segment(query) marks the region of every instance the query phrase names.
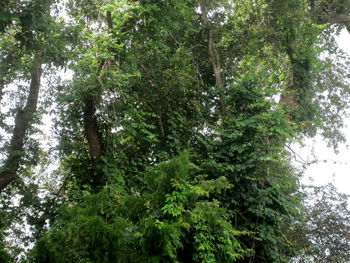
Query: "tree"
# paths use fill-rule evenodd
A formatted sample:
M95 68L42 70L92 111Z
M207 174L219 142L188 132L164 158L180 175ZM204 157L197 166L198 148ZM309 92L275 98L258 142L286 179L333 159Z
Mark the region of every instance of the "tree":
M328 185L317 187L310 187L307 198L304 203L304 207L301 211L301 219L294 226L292 232L294 243L301 252L296 258L296 262L348 262L350 250L350 239L349 232L350 228L349 221L350 213L348 209L348 196L337 191L334 185L328 183Z
M298 254L285 231L285 222L291 222L297 215L301 200L298 195L298 176L291 166L286 144L304 136L311 136L320 131L336 143L342 136L335 136L340 120L339 114L344 110L349 92L342 81L346 71L331 71L336 65L332 60L322 60L322 52L336 53L336 44L329 34L334 31L327 22L315 18L322 1L211 1L204 0L134 1L130 0L104 1L81 0L68 2L66 24L53 15L54 4L37 15L34 7L41 1L27 1L17 10L15 5L8 4L4 10L8 14L2 25L4 36L0 43L7 46L8 41L22 45L30 61L38 57L38 65L64 66L73 72L72 80L57 84L50 99L54 105L55 129L58 141L57 154L61 166L56 171L61 181L61 186L43 191L28 177L30 184L22 186L30 209L27 217L36 231L33 237L36 246L26 259L35 262L211 262L287 262ZM29 168L22 153L26 136L33 134L29 128L36 106L28 111L28 120L23 122L19 111L18 116L22 134L19 146L9 148L9 161L4 160L4 167L11 166L0 177L4 188L15 179L20 167ZM12 57L4 56L10 63L1 69L9 76L2 81L5 86L24 72L29 76L30 68L12 63ZM16 35L17 18L24 21L28 16L33 23L23 23ZM334 11L338 16L346 11ZM315 105L315 101L322 101L322 105ZM16 124L12 134L16 136ZM46 21L45 26L37 21Z
M59 38L54 39L55 30L60 30L54 23L52 18L49 14L50 10L51 0L39 0L26 3L20 3L17 1L9 1L4 7L0 26L2 38L1 46L4 47L1 53L2 75L0 83L0 98L3 99L5 86L16 80L21 76L23 81L29 82L27 96L20 104L15 106L15 111L14 126L11 132L12 136L7 150L8 154L7 158L3 162L0 173L0 192L17 178L17 174L23 157L25 142L28 137L28 132L36 114L43 70L44 63L59 64L61 58L58 50L60 47L58 42L53 48L51 41L55 40L59 42ZM54 47L57 50L55 54L50 53ZM2 128L8 129L2 120ZM5 112L2 112L1 119L3 120Z

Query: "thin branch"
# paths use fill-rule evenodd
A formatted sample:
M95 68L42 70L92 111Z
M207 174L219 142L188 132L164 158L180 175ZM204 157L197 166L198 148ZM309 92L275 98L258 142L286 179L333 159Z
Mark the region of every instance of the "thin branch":
M293 153L294 157L294 159L295 161L304 165L307 165L311 163L306 161L300 156L300 155L293 150L290 146L286 145L286 149L287 148ZM300 161L296 158L298 157L301 161Z

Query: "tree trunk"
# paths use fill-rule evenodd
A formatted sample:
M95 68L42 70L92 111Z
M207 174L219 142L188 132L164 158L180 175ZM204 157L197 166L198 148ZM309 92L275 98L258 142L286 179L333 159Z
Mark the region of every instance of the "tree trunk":
M281 96L279 103L285 108L288 113L288 118L293 118L292 114L290 114L293 110L297 109L299 105L299 97L302 90L307 81L302 73L300 73L300 70L295 70L295 68L302 67L307 67L307 65L302 65L302 58L298 58L295 45L295 40L293 35L289 41L289 45L286 52L288 56L292 69L292 75L285 88ZM350 34L350 6L345 6L345 2L343 0L339 0L338 3L326 1L309 1L310 9L310 14L312 18L314 23L319 24L327 24L331 25L338 24L345 26ZM341 12L334 9L341 6L345 8ZM307 68L304 70L308 70Z
M33 61L31 75L30 85L29 89L29 93L26 104L23 108L18 111L15 118L15 126L12 135L8 156L3 166L0 171L0 191L1 191L12 182L17 178L17 174L23 153L24 142L25 138L25 134L33 118L37 108L37 106L42 70L41 56L39 54L35 54Z
M84 128L84 132L88 143L90 158L91 156L91 165L95 168L100 164L101 160L104 150L102 137L98 126L98 122L96 114L96 102L100 99L101 95L100 87L101 83L100 78L102 71L110 66L110 60L104 58L100 63L98 70L98 75L96 79L96 87L92 90L85 96L83 112ZM106 20L107 26L110 31L113 29L113 23L111 13L110 11L106 11Z
M102 140L101 135L99 131L97 118L96 117L95 99L93 96L89 96L91 97L86 98L85 102L84 113L84 125L85 135L88 143L90 156L91 156L91 162L93 166L97 166L99 163L100 159L102 155Z
M214 45L213 35L212 31L208 17L208 12L206 2L206 0L201 0L200 2L200 6L202 17L202 21L207 31L208 37L208 52L210 61L212 65L213 71L215 76L216 84L217 89L218 87L220 104L221 113L225 113L226 112L226 108L224 94L224 82L222 76L222 70L220 62L220 58L218 53Z
M305 76L301 75L300 70L294 70L301 66L297 58L297 55L295 49L295 41L294 36L290 40L286 52L287 53L292 70L291 71L291 76L287 83L285 88L280 98L279 102L287 112L289 118L293 118L291 113L298 108L299 104L299 99L300 93L303 87L302 87L305 83Z

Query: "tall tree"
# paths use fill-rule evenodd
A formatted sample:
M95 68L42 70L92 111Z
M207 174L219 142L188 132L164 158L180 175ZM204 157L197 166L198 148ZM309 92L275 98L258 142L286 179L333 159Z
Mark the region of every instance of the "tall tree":
M38 99L42 76L43 64L52 61L48 53L49 46L47 43L52 25L52 19L50 15L50 10L51 0L39 0L26 3L20 3L16 1L9 1L2 10L4 19L1 24L3 45L14 45L15 48L5 48L1 54L2 64L2 77L0 83L0 99L4 96L4 88L5 84L10 84L11 80L16 80L15 74L23 73L24 79L29 82L26 102L17 108L10 143L8 149L8 155L1 168L0 173L0 192L18 177L17 175L22 158L24 154L24 145L29 128L35 116L38 103ZM24 68L17 68L20 63L27 63ZM5 112L1 111L2 117Z
M332 73L335 63L322 59L322 51L335 52L336 44L329 36L334 22L343 27L344 21L332 22L320 19L327 10L336 17L347 13L332 5L322 8L324 1L265 1L147 0L102 1L81 0L68 2L66 19L71 25L55 31L61 40L65 31L69 33L71 42L62 42L70 60L66 66L74 73L71 80L58 86L55 90L54 98L56 119L55 126L59 141L58 154L60 165L58 172L62 179L62 186L52 191L50 206L40 206L38 213L49 226L47 231L39 231L35 247L27 259L36 262L287 262L297 254L285 230L298 213L301 204L298 195L298 176L290 165L290 156L284 146L296 138L313 135L319 130L332 139L340 119L338 113L344 110L349 92L339 80L345 76L341 70ZM26 47L31 47L28 58L37 60L37 66L50 61L51 57L44 53L46 45L32 46L26 35L37 32L26 24L21 34L12 36L11 29L7 34ZM9 166L18 168L23 143L14 145L15 162L9 154ZM16 66L17 52L6 58L9 64L1 68L9 77ZM28 124L36 108L28 108L28 120ZM52 19L48 12L39 12L41 16ZM41 71L33 71L37 81ZM5 20L3 29L12 24ZM51 32L49 22L44 28ZM40 40L52 35L42 34ZM321 105L314 105L316 101L323 101ZM6 10L15 10L9 4ZM7 84L10 77L0 83ZM60 47L58 40L53 47ZM19 112L19 123L23 119ZM39 81L32 84L39 87Z

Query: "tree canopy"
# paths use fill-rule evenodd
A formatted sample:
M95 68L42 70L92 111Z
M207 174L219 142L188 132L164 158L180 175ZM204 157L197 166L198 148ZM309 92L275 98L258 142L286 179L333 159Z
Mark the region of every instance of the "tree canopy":
M0 262L73 263L106 262L233 262L252 263L290 262L304 256L306 243L315 254L315 241L301 234L299 245L296 236L312 216L321 221L322 214L309 215L299 182L301 174L291 165L293 156L287 149L291 143L320 134L335 147L344 140L341 130L349 99L349 59L336 45L335 37L341 30L350 28L350 0L325 1L321 0L108 0L103 1L89 0L11 0L0 3L0 130L2 151L0 173L1 208L0 235ZM54 146L48 148L44 120L51 116ZM334 237L348 247L348 240ZM23 226L31 230L27 235Z

